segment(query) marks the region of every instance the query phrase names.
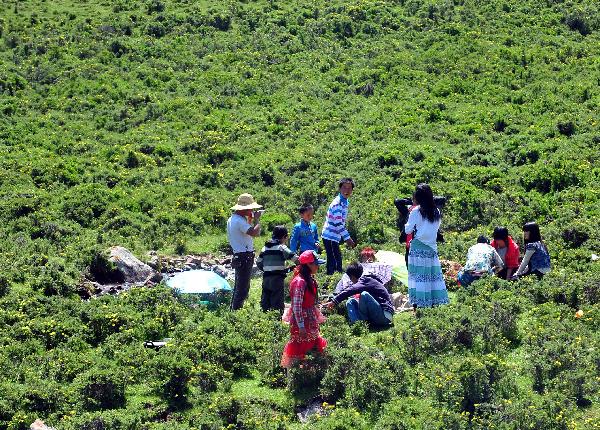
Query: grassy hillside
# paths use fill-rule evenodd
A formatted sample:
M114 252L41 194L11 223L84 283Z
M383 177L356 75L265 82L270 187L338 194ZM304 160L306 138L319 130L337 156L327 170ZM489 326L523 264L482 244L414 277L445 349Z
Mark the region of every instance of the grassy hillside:
M587 429L598 423L600 267L589 256L600 251L600 150L600 6L593 0L558 0L234 1L0 1L0 376L0 428L23 429L38 415L60 428L220 428L286 428L294 419L294 405L319 392L335 405L333 416L312 427L416 428ZM102 249L119 243L142 256L152 248L164 253L224 251L224 225L237 194L250 191L266 207L265 222L291 224L301 203L315 204L319 226L340 176L353 176L358 184L351 202L351 230L359 244L398 249L393 198L409 195L417 182L429 182L436 193L450 197L442 222L447 242L439 248L442 257L461 260L477 235L504 224L520 242L520 226L527 221L539 221L552 256L553 272L541 284L489 282L457 295L450 306L425 312L421 319L399 318L391 332L371 333L334 318L323 328L332 344L326 375L295 373L286 379L267 357L277 355L287 334L272 316L258 315L256 300L241 314L195 312L177 303L163 289L85 303L72 296L76 282ZM177 339L173 347L159 354L142 349L141 341L159 335ZM161 385L178 365L180 379ZM106 404L92 387L106 387ZM584 319L573 317L578 308L584 309ZM351 355L364 359L364 370Z

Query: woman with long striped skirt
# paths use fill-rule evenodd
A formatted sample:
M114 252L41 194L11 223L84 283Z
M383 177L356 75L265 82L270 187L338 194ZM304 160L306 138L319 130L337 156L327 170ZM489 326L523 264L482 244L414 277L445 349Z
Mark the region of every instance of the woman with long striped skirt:
M417 186L413 197L413 204L418 205L411 211L405 226L405 234L413 234L408 257L408 273L409 299L414 309L418 307L431 307L436 305L449 303L447 291L438 256L436 239L441 222L441 213L434 203L433 193L429 185L424 183Z

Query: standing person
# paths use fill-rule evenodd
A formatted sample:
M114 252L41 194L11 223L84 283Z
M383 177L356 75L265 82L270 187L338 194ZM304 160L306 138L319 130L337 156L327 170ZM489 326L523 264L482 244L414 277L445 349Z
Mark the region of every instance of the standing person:
M375 326L386 327L392 324L394 311L391 296L381 280L374 274L363 274L363 266L359 263L352 263L347 267L346 272L353 284L333 297L330 302L324 304L331 308L338 304L345 299L349 299L346 304L349 319L351 324L359 320L367 321ZM361 298L349 298L358 293Z
M525 254L521 263L517 271L513 277L513 279L534 274L538 279L542 279L544 275L550 272L551 268L550 258L548 250L542 239L538 224L534 222L528 222L523 227L523 235L525 246Z
M314 250L320 253L319 238L316 224L312 221L314 217L314 207L308 203L300 207L299 212L301 220L294 225L292 232L290 243L290 249L296 253L301 253L307 250Z
M343 178L338 182L339 193L333 200L328 209L322 232L322 236L327 258L327 274L332 275L335 271L342 272L342 257L340 247L340 242L344 241L349 248L354 248L355 244L346 228L346 222L348 214L349 198L352 194L355 184L351 178Z
M299 257L286 246L288 235L288 229L284 226L280 225L274 227L271 239L267 241L265 245L262 249L256 261L257 267L263 271L263 276L261 302L261 310L266 311L275 309L278 310L283 314L284 308L284 282L288 271L286 267L286 261L291 260L296 263Z
M395 199L394 203L400 215L397 221L397 226L401 229L400 242L405 242L405 263L408 268L408 259L410 248L410 243L413 238L412 232L407 234L404 231L404 226L407 220L410 213L417 205L410 199Z
M519 268L519 258L520 254L518 245L514 241L506 227L496 226L493 232L493 239L490 246L494 247L502 259L505 268L497 273L500 278L508 280L512 277L513 273Z
M231 310L236 310L241 308L249 293L251 273L254 261L254 252L253 237L257 237L260 233L261 229L259 222L262 212L256 210L263 207L256 203L252 195L248 194L241 194L237 200L237 204L231 208L234 212L227 222L227 233L228 239L233 251L232 266L235 270L235 282L231 306Z
M413 233L413 238L410 245L408 270L409 300L415 310L419 307L430 307L434 305L445 304L449 302L446 286L443 277L438 255L436 238L441 222L441 213L434 203L432 190L428 184L422 183L417 186L412 200L417 206L411 211L404 229L406 234Z
M484 236L479 236L477 243L469 248L467 255L467 260L465 265L461 271L457 274L457 279L461 286L466 287L476 280L486 275L490 275L503 269L504 265L502 259L493 247L489 243L488 239Z
M319 325L326 320L317 307L318 286L314 276L317 272L319 265L324 264L324 260L319 259L315 251L308 250L302 253L299 258L299 263L294 272L295 276L290 284L291 307L285 313L283 320L290 323L290 339L284 347L281 363L282 367L290 368L295 362L304 359L307 352L314 349L321 354L324 350L328 342L320 336Z

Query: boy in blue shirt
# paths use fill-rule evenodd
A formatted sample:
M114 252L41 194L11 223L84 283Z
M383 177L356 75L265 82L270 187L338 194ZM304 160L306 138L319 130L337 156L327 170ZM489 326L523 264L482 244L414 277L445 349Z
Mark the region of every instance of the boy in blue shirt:
M296 223L293 228L290 243L290 247L291 251L297 253L298 255L307 250L312 250L320 252L319 238L316 224L312 222L314 215L314 210L313 206L309 204L304 204L299 210L301 219L300 222Z

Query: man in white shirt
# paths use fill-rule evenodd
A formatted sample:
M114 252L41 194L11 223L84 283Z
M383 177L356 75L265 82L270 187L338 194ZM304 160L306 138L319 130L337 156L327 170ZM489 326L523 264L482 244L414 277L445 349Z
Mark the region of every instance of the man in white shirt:
M235 283L231 306L231 310L236 310L241 308L249 293L251 273L254 262L254 252L253 237L260 235L261 228L259 222L262 212L256 210L263 207L256 203L252 195L248 194L241 194L237 200L237 204L231 208L234 212L228 220L227 225L227 233L228 239L233 251L232 266L235 270Z

